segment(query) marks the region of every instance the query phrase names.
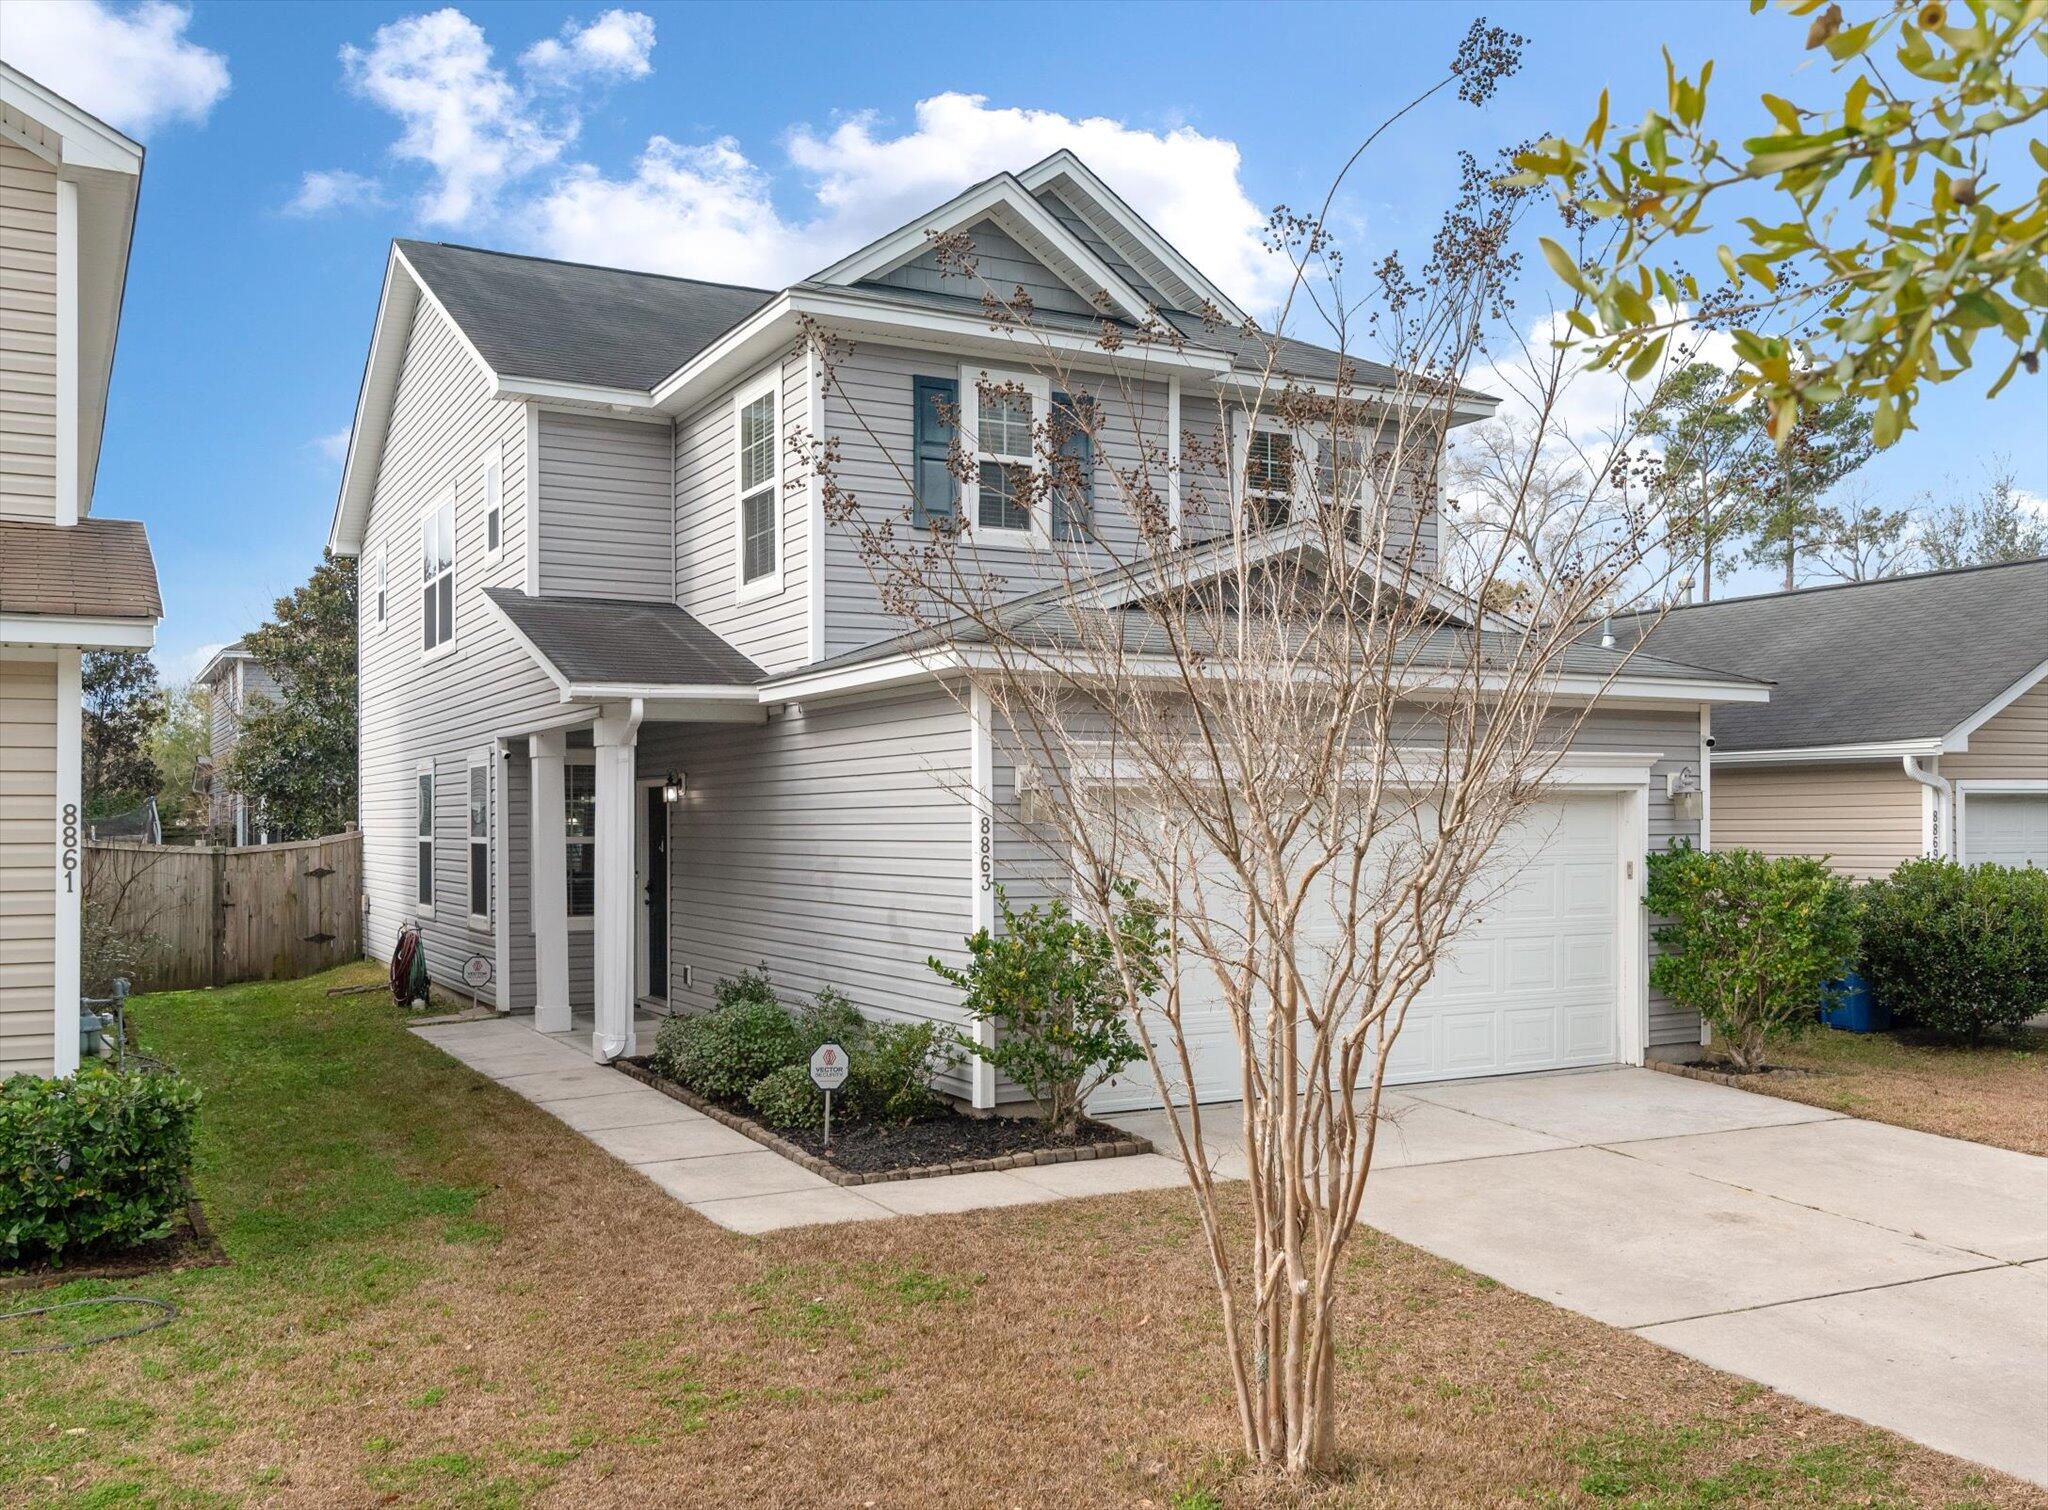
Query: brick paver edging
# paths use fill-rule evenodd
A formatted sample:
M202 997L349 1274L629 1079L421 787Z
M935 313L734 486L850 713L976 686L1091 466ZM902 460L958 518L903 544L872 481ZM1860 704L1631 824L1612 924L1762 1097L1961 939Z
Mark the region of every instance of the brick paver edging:
M1815 1072L1802 1069L1769 1067L1761 1074L1753 1073L1745 1075L1729 1073L1695 1065L1659 1060L1647 1060L1647 1067L1660 1072L1759 1093L1759 1082L1775 1078L1804 1078Z
M638 1064L618 1059L611 1066L631 1078L752 1139L811 1172L840 1186L855 1186L1149 1154L1155 1151L1150 1140L1130 1134L1112 1141L1058 1149L1046 1149L879 1172L851 1172L811 1154L759 1124L716 1105Z

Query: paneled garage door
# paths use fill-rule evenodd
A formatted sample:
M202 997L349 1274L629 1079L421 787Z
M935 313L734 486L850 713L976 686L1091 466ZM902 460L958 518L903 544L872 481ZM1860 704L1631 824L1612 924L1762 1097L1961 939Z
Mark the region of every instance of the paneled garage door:
M1495 890L1478 921L1457 939L1410 1013L1390 1057L1389 1082L1414 1082L1605 1064L1618 1058L1619 798L1605 794L1558 799L1533 809L1515 838L1505 842ZM1197 1091L1206 1102L1241 1098L1237 1043L1206 964L1191 968L1184 984L1189 1045ZM1159 1096L1143 1064L1093 1097L1090 1109L1100 1112L1156 1105ZM1312 934L1333 932L1334 917L1328 917ZM1176 1082L1173 1098L1183 1100L1184 1088Z
M2011 866L2031 865L2048 870L2048 795L1985 794L1967 794L1964 804L1963 853L1969 864L1994 863Z

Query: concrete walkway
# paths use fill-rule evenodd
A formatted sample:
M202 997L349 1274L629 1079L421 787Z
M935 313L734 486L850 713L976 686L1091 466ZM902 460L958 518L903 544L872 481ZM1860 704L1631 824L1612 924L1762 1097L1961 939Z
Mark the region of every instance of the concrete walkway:
M1365 1219L1389 1234L1520 1289L1828 1409L1885 1426L1919 1442L2048 1486L2048 1160L1899 1129L1741 1091L1643 1070L1602 1070L1413 1086L1387 1096ZM840 1188L667 1097L589 1061L587 1032L557 1040L505 1019L421 1027L415 1032L577 1129L715 1223L736 1231L953 1212L1181 1184L1178 1159L1156 1156ZM1218 1175L1241 1178L1244 1164L1232 1106L1204 1116ZM1163 1113L1109 1118L1172 1149Z

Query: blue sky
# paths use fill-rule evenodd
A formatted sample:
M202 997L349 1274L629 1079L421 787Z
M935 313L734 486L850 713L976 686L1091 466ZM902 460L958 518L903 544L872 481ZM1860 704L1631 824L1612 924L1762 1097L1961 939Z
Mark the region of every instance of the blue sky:
M1070 144L1197 259L1255 303L1271 278L1252 249L1258 219L1275 203L1314 201L1365 130L1442 69L1479 13L1528 36L1524 69L1483 112L1442 97L1396 129L1354 172L1339 225L1353 267L1425 238L1448 196L1458 147L1481 151L1584 123L1602 86L1627 120L1661 91L1661 43L1686 67L1715 58L1715 108L1739 136L1761 90L1812 96L1826 83L1793 71L1805 24L1731 3L1598 4L917 6L468 4L446 11L391 4L134 6L11 0L0 53L145 140L148 159L95 511L148 523L168 601L158 662L173 677L258 620L316 563L328 524L389 237L415 235L775 285L815 268L986 173ZM2009 455L2023 489L2048 497L2041 380L2017 382L1991 407L1972 374L1922 404L1920 429L1865 471L1872 498L1890 503L1980 483L1990 457ZM1538 270L1523 305L1533 318L1551 290Z

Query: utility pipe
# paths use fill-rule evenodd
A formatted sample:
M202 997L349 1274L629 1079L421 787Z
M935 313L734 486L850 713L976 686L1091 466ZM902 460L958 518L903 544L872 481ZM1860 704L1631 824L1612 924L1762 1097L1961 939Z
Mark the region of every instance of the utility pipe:
M1933 851L1936 858L1953 852L1951 826L1947 821L1950 811L1951 786L1946 779L1923 770L1918 763L1920 757L1908 753L1902 757L1903 769L1910 779L1935 792L1935 816L1933 828Z

